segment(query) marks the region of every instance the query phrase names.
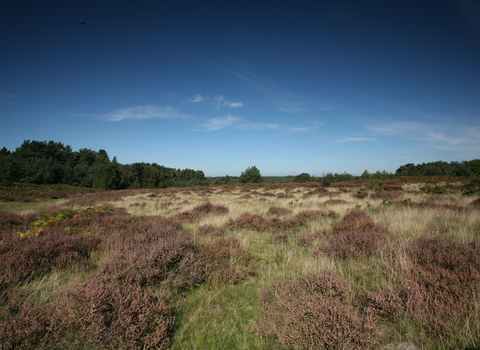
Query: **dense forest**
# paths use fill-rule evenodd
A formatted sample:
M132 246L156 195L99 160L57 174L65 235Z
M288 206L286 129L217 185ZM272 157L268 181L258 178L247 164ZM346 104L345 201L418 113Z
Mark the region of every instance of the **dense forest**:
M50 141L33 141L27 140L12 153L4 147L0 152L0 186L5 187L15 182L39 184L67 184L76 186L100 188L110 190L114 189L141 188L162 188L174 186L190 186L201 185L205 183L205 176L203 172L190 169L173 169L156 164L142 163L136 163L124 165L117 162L116 157L110 158L105 150L94 151L90 149L84 148L74 152L71 147L58 142Z
M97 152L91 149L83 148L78 151L73 151L71 146L52 141L33 141L27 140L13 152L4 147L0 151L0 187L7 187L16 182L22 183L45 184L65 184L77 186L98 188L110 190L119 189L182 187L213 184L225 184L242 182L241 177L230 176L210 178L205 177L204 172L200 170L170 168L154 163L144 163L122 164L117 161L116 157L110 158L106 151L102 149ZM360 177L351 175L345 172L341 174L326 173L319 177L315 177L305 173L295 176L286 176L282 177L266 176L261 178L263 182L320 182L326 185L336 182L370 178L383 179L399 176L430 176L447 175L457 177L480 176L480 159L468 161L447 163L442 161L426 163L416 165L410 163L399 167L394 174L383 171L378 171L371 173L365 170Z

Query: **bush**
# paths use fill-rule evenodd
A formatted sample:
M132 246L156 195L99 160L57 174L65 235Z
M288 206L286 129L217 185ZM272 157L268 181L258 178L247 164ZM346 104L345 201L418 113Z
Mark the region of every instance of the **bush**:
M347 281L330 271L326 271L320 274L308 275L290 285L278 282L270 288L264 290L260 299L264 314L259 323L257 330L260 336L270 338L279 344L281 348L298 349L370 349L378 347L373 335L375 320L369 316L361 313L352 303L352 294Z
M62 346L91 347L106 349L168 349L170 344L174 321L170 308L166 305L164 300L141 290L138 286L110 284L104 280L94 277L91 281L79 284L63 292L61 296L53 302L51 322L56 332L56 344Z
M458 326L473 316L470 322L480 322L480 314L473 312L478 306L478 300L480 281L480 241L474 241L466 243L454 241L451 237L443 235L423 235L410 245L407 251L413 265L409 274L400 291L400 295L405 303L408 316L428 332L437 338L454 342L459 339Z
M56 268L89 267L89 263L91 252L95 250L100 243L101 239L92 235L84 236L73 236L67 235L61 232L52 232L47 235L36 237L36 236L21 238L16 234L10 234L6 236L2 245L0 245L0 278L7 284L20 282L45 275Z
M328 244L320 243L316 252L329 252L334 256L342 259L355 258L361 256L370 256L376 254L381 247L387 231L385 227L375 223L366 213L360 210L353 210L344 216L343 221L338 224L332 226L332 238Z
M210 214L219 215L223 215L229 212L228 208L224 206L220 205L215 205L209 202L204 203L199 205L195 207L190 211L186 211L175 215L174 218L181 222L190 223L196 222L202 218Z
M281 216L290 214L293 211L290 209L279 207L270 207L268 211L267 210L267 215L274 215Z
M206 267L204 259L193 239L184 231L167 224L161 226L149 227L142 231L116 238L113 243L112 251L102 270L103 275L123 283L143 286L156 284L161 282L169 284L175 288L184 288L202 283L206 276ZM136 222L137 230L140 223Z
M241 271L246 269L253 258L249 250L242 245L239 240L234 237L222 237L215 242L204 244L202 250L205 255L210 277L215 281L232 283L236 283L245 278L246 274Z
M4 350L27 349L41 349L45 348L47 343L52 340L52 330L51 323L44 309L39 304L31 304L26 300L27 296L16 291L7 293L0 300L0 349Z

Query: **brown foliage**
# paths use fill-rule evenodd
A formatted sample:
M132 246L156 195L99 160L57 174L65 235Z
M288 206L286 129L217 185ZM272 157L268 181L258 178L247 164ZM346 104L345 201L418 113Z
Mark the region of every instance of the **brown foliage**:
M25 301L25 295L18 293L9 293L4 304L0 306L4 309L0 314L0 349L10 350L21 349L40 349L44 348L52 338L52 334L51 323L43 309L37 304L31 304Z
M103 276L128 284L144 286L162 282L170 284L175 288L184 288L201 283L206 278L206 266L198 247L193 240L186 232L168 224L150 227L147 220L145 231L138 230L141 223L137 222L135 233L116 238L112 244L112 251L102 270Z
M287 241L288 237L289 236L285 233L281 233L281 234L276 235L273 237L272 238L272 243L285 243Z
M298 244L302 246L310 246L316 238L315 234L309 233L303 233L299 235L295 239L297 243Z
M280 216L287 215L293 212L292 211L292 210L287 208L277 207L270 207L268 211L267 210L267 215L275 215Z
M402 300L397 292L392 289L388 288L380 292L372 291L366 292L363 302L363 306L366 311L375 315L386 319L390 321L396 321L398 316L403 309L403 304Z
M215 241L217 242L204 244L202 250L206 258L209 274L213 280L223 282L236 283L245 278L247 273L243 272L248 266L253 257L246 247L245 247L234 237L223 237Z
M59 298L54 301L52 309L54 310L51 321L56 332L56 343L71 347L72 345L94 347L105 349L167 349L170 344L174 320L170 308L166 305L164 300L141 290L138 286L110 284L104 280L94 277L91 281L79 284L63 292Z
M355 258L362 255L369 256L377 253L382 245L387 229L379 224L374 223L372 219L364 212L360 210L353 210L345 215L342 222L332 226L332 237L329 244L318 244L316 253L323 252L329 252L335 256L342 259Z
M2 245L0 245L0 278L6 284L16 283L47 274L56 268L88 267L91 253L100 243L101 239L92 235L82 236L71 236L61 232L51 232L50 234L42 236L35 236L20 238L18 234L13 233L6 235Z
M268 221L261 216L256 214L244 213L234 220L230 218L226 225L227 229L233 230L245 228L249 229L253 229L259 231L266 231L268 228Z
M400 190L386 190L382 191L377 191L370 193L370 197L374 199L391 198L397 198L399 197L404 193Z
M278 232L292 231L299 227L303 227L308 226L309 221L318 219L326 215L324 212L317 210L312 210L308 211L303 211L294 216L293 218L284 220L277 218L266 219L259 215L255 214L245 213L236 219L235 220L231 219L227 222L226 227L231 230L246 228L252 229L263 232L268 230ZM277 211L277 209L273 209L273 211Z
M220 205L215 205L209 202L204 203L199 205L193 208L192 210L179 213L174 216L174 218L180 221L186 223L193 223L210 214L217 215L223 215L229 212L227 207Z
M378 345L373 336L375 320L369 316L361 313L351 302L352 297L348 282L344 279L337 276L332 271L326 271L320 274L308 275L289 285L279 282L264 290L260 298L260 302L264 310L264 315L260 321L257 331L261 336L270 338L277 342L282 348L300 349L372 349Z
M342 204L347 203L347 201L339 199L330 199L328 200L323 202L324 205L329 205Z
M469 203L469 206L471 206L475 208L480 208L480 198L478 198Z
M207 236L218 236L216 237L224 236L226 235L226 231L224 229L220 228L213 227L212 225L203 225L198 227L197 231L200 235Z
M405 303L409 316L423 325L430 332L440 338L447 339L453 336L452 331L454 324L467 315L475 306L475 299L479 292L480 280L480 241L474 241L466 243L454 241L451 237L443 235L423 235L408 247L407 252L413 264L409 276L405 281L400 291L400 295Z

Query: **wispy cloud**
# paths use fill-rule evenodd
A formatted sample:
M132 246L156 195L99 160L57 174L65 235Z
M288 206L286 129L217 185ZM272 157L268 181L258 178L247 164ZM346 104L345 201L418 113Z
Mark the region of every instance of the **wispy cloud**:
M303 127L284 125L276 123L245 123L239 118L230 115L220 118L214 118L210 119L199 128L195 131L214 131L223 129L228 128L238 130L275 130L290 133L308 132L312 132L316 130L322 123L314 123L311 125Z
M185 118L187 115L179 111L177 108L169 106L161 106L149 105L147 106L138 106L136 107L119 109L105 115L105 118L110 121L119 121L129 119L134 119L139 120L156 118L167 119Z
M276 103L276 108L282 112L293 113L303 112L308 110L308 108L302 108L300 102L284 101L286 102L280 102Z
M349 138L345 138L339 139L333 142L339 143L354 142L377 141L373 138L359 137L351 137Z
M281 128L282 127L278 124L274 123L243 123L236 126L236 129L257 130L280 130Z
M378 125L370 125L366 128L382 135L397 136L408 140L420 142L424 144L422 147L426 147L455 152L480 150L480 127L474 126L470 127L454 124L450 125L444 124L434 124L403 121L392 121Z
M10 99L15 98L18 96L14 94L4 93L0 93L0 98Z
M197 94L193 96L190 100L191 102L196 103L202 102L204 99L204 98L201 94Z
M207 131L211 131L220 130L231 125L239 120L240 119L228 115L228 116L220 118L216 118L210 119L203 125L202 130Z
M273 103L276 109L288 113L297 113L307 111L310 109L305 107L303 98L279 86L275 82L260 76L249 73L240 73L231 69L226 68L214 62L208 62L221 70L222 70L250 84L255 89Z
M234 101L227 99L226 99L224 95L219 95L211 97L212 96L206 95L208 96L204 96L201 94L195 94L190 100L190 102L195 103L204 103L209 104L213 106L218 109L222 107L238 108L243 107L243 103L238 101Z

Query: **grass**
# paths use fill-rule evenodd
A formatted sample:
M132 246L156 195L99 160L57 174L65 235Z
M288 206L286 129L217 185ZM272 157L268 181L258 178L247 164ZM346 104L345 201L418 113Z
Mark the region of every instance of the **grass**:
M351 184L324 188L309 183L256 186L215 186L190 189L138 190L77 194L43 204L14 202L2 203L3 209L16 213L1 216L3 244L24 244L29 254L37 254L36 240L42 239L60 258L37 256L42 271L27 261L22 265L0 264L0 305L16 312L0 312L0 325L14 333L19 331L6 324L27 324L30 316L41 310L49 325L45 330L24 325L24 342L0 332L3 348L26 348L29 343L53 349L67 339L60 336L69 327L79 327L69 315L75 314L63 297L78 288L92 291L90 298L96 298L108 292L118 310L108 314L114 327L142 327L145 341L137 337L127 338L112 328L110 338L104 338L100 328L79 328L78 332L92 339L71 344L72 348L109 348L129 344L130 348L148 348L155 344L175 349L252 349L309 348L309 343L325 348L393 348L400 343L414 345L419 349L457 349L472 348L480 345L480 261L474 257L480 244L480 217L478 207L469 204L477 198L463 196L460 191L450 188L442 194L424 192L422 183L386 184L381 188L362 183L362 190ZM103 206L115 209L86 217L62 217L46 227L40 236L21 241L10 237L38 220L32 213L63 212ZM135 319L127 308L136 297L167 303L156 309L136 308L149 320L157 311L164 321L153 325ZM341 297L311 289L311 283L348 283ZM464 260L442 260L428 251L429 244L438 245L447 258L452 253ZM332 309L350 325L339 329L324 313ZM312 320L292 296L299 294L316 315ZM78 317L94 321L97 313L86 306ZM454 315L431 304L436 298L450 307ZM11 271L14 266L31 269L20 277ZM55 246L47 237L59 237L64 246ZM326 297L333 299L320 308L315 301ZM330 329L338 329L343 337L327 336ZM282 318L295 320L296 326L281 323ZM65 311L64 319L59 321L56 309ZM430 257L420 264L418 257L423 255ZM52 259L52 267L44 266L46 259ZM128 285L118 290L118 280ZM57 335L49 333L48 329L59 329ZM74 255L87 249L81 259ZM289 334L298 339L290 344ZM462 289L457 289L458 278L462 282ZM80 282L91 283L77 288ZM361 320L370 326L360 327ZM414 251L420 245L425 251ZM356 340L344 341L353 335ZM128 322L117 317L128 317Z

